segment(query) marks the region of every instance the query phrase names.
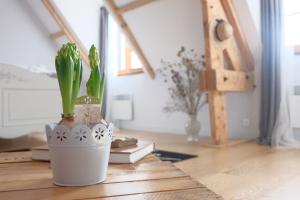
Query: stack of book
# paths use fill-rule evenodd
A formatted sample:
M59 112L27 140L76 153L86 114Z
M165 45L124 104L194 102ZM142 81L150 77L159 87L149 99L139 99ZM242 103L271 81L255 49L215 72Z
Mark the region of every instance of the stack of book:
M136 145L134 145L123 147L115 148L111 148L109 163L134 163L141 159L147 155L154 151L154 143L146 141L138 141ZM47 145L43 145L45 146L41 146L32 148L32 159L34 160L49 161L50 159L49 150Z

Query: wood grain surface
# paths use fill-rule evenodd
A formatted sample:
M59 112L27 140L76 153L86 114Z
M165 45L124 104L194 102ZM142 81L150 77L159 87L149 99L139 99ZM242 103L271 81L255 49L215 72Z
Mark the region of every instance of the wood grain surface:
M149 140L154 142L157 149L170 151L174 151L197 155L199 157L176 163L175 166L203 184L208 188L220 195L226 200L298 200L300 196L299 184L300 182L300 149L276 149L265 146L257 145L255 140L241 143L239 142L223 148L213 148L208 146L209 137L201 137L200 141L191 143L186 141L186 136L163 133L158 134L144 131L123 130L118 134L121 136L134 137L138 139Z
M30 160L31 152L17 152L13 153L0 153L0 200L8 200L20 199L24 200L45 199L64 199L62 200L76 199L139 199L221 199L221 197L217 195L198 182L194 180L169 162L162 162L152 155L148 156L142 160L134 164L119 164L109 165L108 172L108 177L104 183L83 187L63 187L57 186L52 183L52 175L50 163L34 161Z

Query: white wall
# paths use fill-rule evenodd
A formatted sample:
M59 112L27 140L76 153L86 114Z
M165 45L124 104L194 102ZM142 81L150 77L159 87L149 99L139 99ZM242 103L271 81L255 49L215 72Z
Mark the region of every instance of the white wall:
M151 64L155 69L160 68L160 59L171 60L176 59L176 53L182 44L188 48L194 48L198 53L203 53L204 43L203 39L201 7L198 0L183 1L179 0L164 0L153 3L125 14L125 18L143 49ZM48 37L50 33L31 11L28 5L21 0L2 0L0 10L1 33L0 38L0 62L27 65L46 65L49 69L53 69L55 56L57 47ZM181 113L177 113L170 116L160 111L169 98L161 77L157 77L154 81L149 78L147 74L136 75L124 77L117 77L115 72L118 67L118 60L111 60L108 66L110 74L108 85L109 99L115 94L134 94L134 120L121 123L123 128L161 132L169 132L183 134L187 117ZM54 2L77 35L87 49L94 43L98 46L99 36L99 11L102 1L66 0L62 1L54 0ZM228 115L230 137L256 137L258 128L258 114L259 90L242 94L228 94ZM253 29L249 30L253 24L248 21L242 22L251 45L251 49L255 55L257 67L259 63L260 46L257 42L257 37L253 36ZM208 110L206 106L198 115L203 125L202 135L209 135L210 131ZM259 13L256 8L258 4L248 0L252 13ZM241 18L249 19L249 12L242 11L238 13ZM242 123L243 119L249 119L251 122L249 127L244 127ZM253 16L256 27L260 26L257 14ZM245 5L240 0L236 0L236 4ZM259 78L259 66L256 73ZM110 53L116 53L112 48Z
M56 53L61 44L67 42L66 37L56 41L51 40L49 36L53 33L59 31L59 28L54 20L40 0L1 0L0 15L0 24L1 28L0 41L0 62L22 66L26 68L31 68L36 71L43 69L54 72L55 70L54 64ZM82 43L84 47L88 50L93 43L98 47L99 45L100 7L103 3L102 0L91 0L87 1L83 0L65 0L63 1L53 0L54 5ZM84 76L86 80L89 74L89 70L86 66L84 69Z
M124 16L145 53L152 66L156 69L161 66L160 59L173 60L179 48L183 45L189 48L193 48L198 52L203 52L203 35L200 27L202 16L200 12L199 1L164 0L153 3L146 6L130 12ZM173 132L178 133L182 131L186 119L185 115L179 113L172 115L168 118L166 114L162 113L162 108L169 96L166 92L166 88L162 80L158 75L155 80L151 80L147 74L118 77L116 75L116 70L118 67L118 62L110 64L110 68L114 70L113 75L109 83L109 91L111 95L123 93L134 95L134 116L135 120L121 123L122 127L132 129L147 130L159 132ZM205 113L202 118L208 121Z
M54 70L55 47L52 41L49 39L48 34L43 28L38 19L34 16L26 2L21 0L1 0L0 13L0 24L1 28L0 39L0 62L3 63L21 65L25 67L44 67L52 71Z
M141 46L145 54L152 66L156 69L161 66L160 61L162 59L171 61L176 59L176 53L182 44L188 48L193 48L202 55L204 46L202 27L202 21L201 6L198 0L191 0L187 1L177 0L165 0L153 3L125 14L125 18ZM147 74L118 77L116 75L116 70L118 66L118 62L111 62L109 66L111 69L111 75L109 85L110 98L115 94L132 94L134 98L134 121L125 121L121 123L121 128L153 131L158 132L168 132L184 134L184 128L187 118L185 114L181 113L177 113L170 116L161 112L162 108L169 99L166 89L161 78L157 77L154 81L149 78ZM229 132L231 137L255 138L258 133L259 89L254 91L242 94L228 94L228 114ZM209 135L210 133L208 110L206 106L199 114L199 118L203 125L202 135ZM251 46L251 50L255 53L256 59L256 63L259 67L259 46L258 36L254 34L254 42ZM243 119L250 119L250 127L244 127L242 124ZM252 31L247 35L251 42L251 37ZM247 29L247 20L243 26ZM256 74L260 70L258 66ZM246 10L251 17L249 10ZM111 53L115 52L111 49Z
M65 21L66 21L69 28L79 40L78 40L86 50L87 54L90 48L93 43L99 49L100 25L100 9L103 4L103 0L62 0L64 1L58 0L52 0L52 1ZM90 72L89 67L83 62L83 77L81 90L79 95L86 95L86 81L88 80Z
M251 17L252 17L254 21L252 22L254 22L257 29L260 30L260 2L262 0L246 0L248 4L250 12L251 12ZM238 1L243 2L245 2L240 0L235 0L235 3L238 3Z
M0 41L0 62L3 63L13 64L27 68L31 68L35 71L42 71L41 68L54 72L56 68L54 64L56 53L62 44L67 42L68 40L64 37L54 41L50 39L49 35L61 30L49 12L40 0L1 0L0 13L0 24L1 28ZM98 48L99 44L100 20L100 8L103 3L103 0L66 0L62 1L56 0L51 0L51 1L75 35L80 40L87 52L91 45L95 44ZM85 81L89 76L89 68L85 65L84 70L83 86L85 86ZM82 94L85 94L85 87L82 87Z
M64 1L58 0L52 0L55 4L64 18L80 40L87 51L93 43L98 47L99 45L100 19L100 8L104 1L100 0L62 0Z

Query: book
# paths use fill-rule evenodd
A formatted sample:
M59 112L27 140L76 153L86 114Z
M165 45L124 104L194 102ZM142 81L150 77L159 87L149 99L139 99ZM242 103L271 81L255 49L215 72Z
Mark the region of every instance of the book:
M141 159L147 155L154 151L154 143L145 141L139 141L136 145L124 147L116 148L111 148L109 163L134 163ZM41 146L35 147L31 149L32 153L32 160L49 161L50 159L49 150L47 145L45 145Z
M110 158L109 159L109 163L134 163L154 151L154 143L143 141L138 141L138 143L136 145L124 147L116 148L111 148Z
M49 150L47 145L41 145L43 146L39 146L31 148L32 155L32 159L35 160L46 161L50 161L50 159Z

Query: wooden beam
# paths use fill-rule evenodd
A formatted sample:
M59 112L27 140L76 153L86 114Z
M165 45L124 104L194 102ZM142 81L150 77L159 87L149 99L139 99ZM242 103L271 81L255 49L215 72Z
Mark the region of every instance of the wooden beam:
M210 91L235 92L238 92L245 91L253 89L254 83L254 74L251 72L245 72L229 70L204 70L200 73L202 78L205 83L202 83L200 87L205 90Z
M150 3L154 2L156 0L136 0L138 1L134 1L128 4L117 9L117 10L119 14L123 14L124 13L132 10L143 6Z
M206 70L224 70L224 62L223 51L224 47L222 48L216 48L216 43L218 44L215 38L215 29L216 23L215 16L214 12L218 13L220 12L219 7L214 7L218 4L217 0L201 0L202 4L203 23L205 44L205 48ZM205 75L199 75L205 79L205 80L201 82L202 86L206 88L208 92L208 100L210 117L211 131L211 140L212 144L217 145L223 145L227 143L228 132L227 127L226 101L225 93L214 90L210 90L208 83L211 78Z
M220 0L224 9L226 15L228 19L234 30L234 34L241 51L246 64L249 71L253 71L254 69L254 59L249 47L246 39L242 31L240 25L239 27L239 22L237 16L235 15L235 11L232 4L231 0Z
M51 34L50 37L52 40L55 40L66 35L65 34L63 31L58 31L58 32Z
M199 75L202 79L199 87L207 91L208 91L211 128L212 144L223 145L227 143L228 132L227 128L226 99L224 92L238 92L252 89L254 84L254 77L253 73L254 67L254 60L246 40L239 25L231 0L201 0L202 3L204 28L206 60L206 70L202 71ZM219 19L229 22L231 24L234 31L234 35L226 40L221 41L216 38L216 28ZM225 69L225 62L230 70Z
M42 0L43 3L46 7L52 16L66 36L70 42L72 42L76 44L79 49L81 53L81 56L84 62L89 66L89 60L87 54L85 50L81 44L74 35L69 29L62 18L58 13L52 4L50 0Z
M142 68L139 68L135 69L126 69L122 70L122 69L118 71L117 75L120 76L124 76L137 74L144 73L143 69Z
M213 145L222 145L227 144L228 140L227 128L227 124L226 103L226 98L224 93L223 92L215 91L209 91L208 94L208 99L210 115L211 131L211 141Z
M106 0L106 5L108 9L120 27L123 33L127 39L133 49L139 58L142 64L143 64L143 68L148 72L149 76L153 79L155 78L155 73L153 69L148 61L145 56L143 52L135 38L121 14L118 13L118 10L113 0Z

